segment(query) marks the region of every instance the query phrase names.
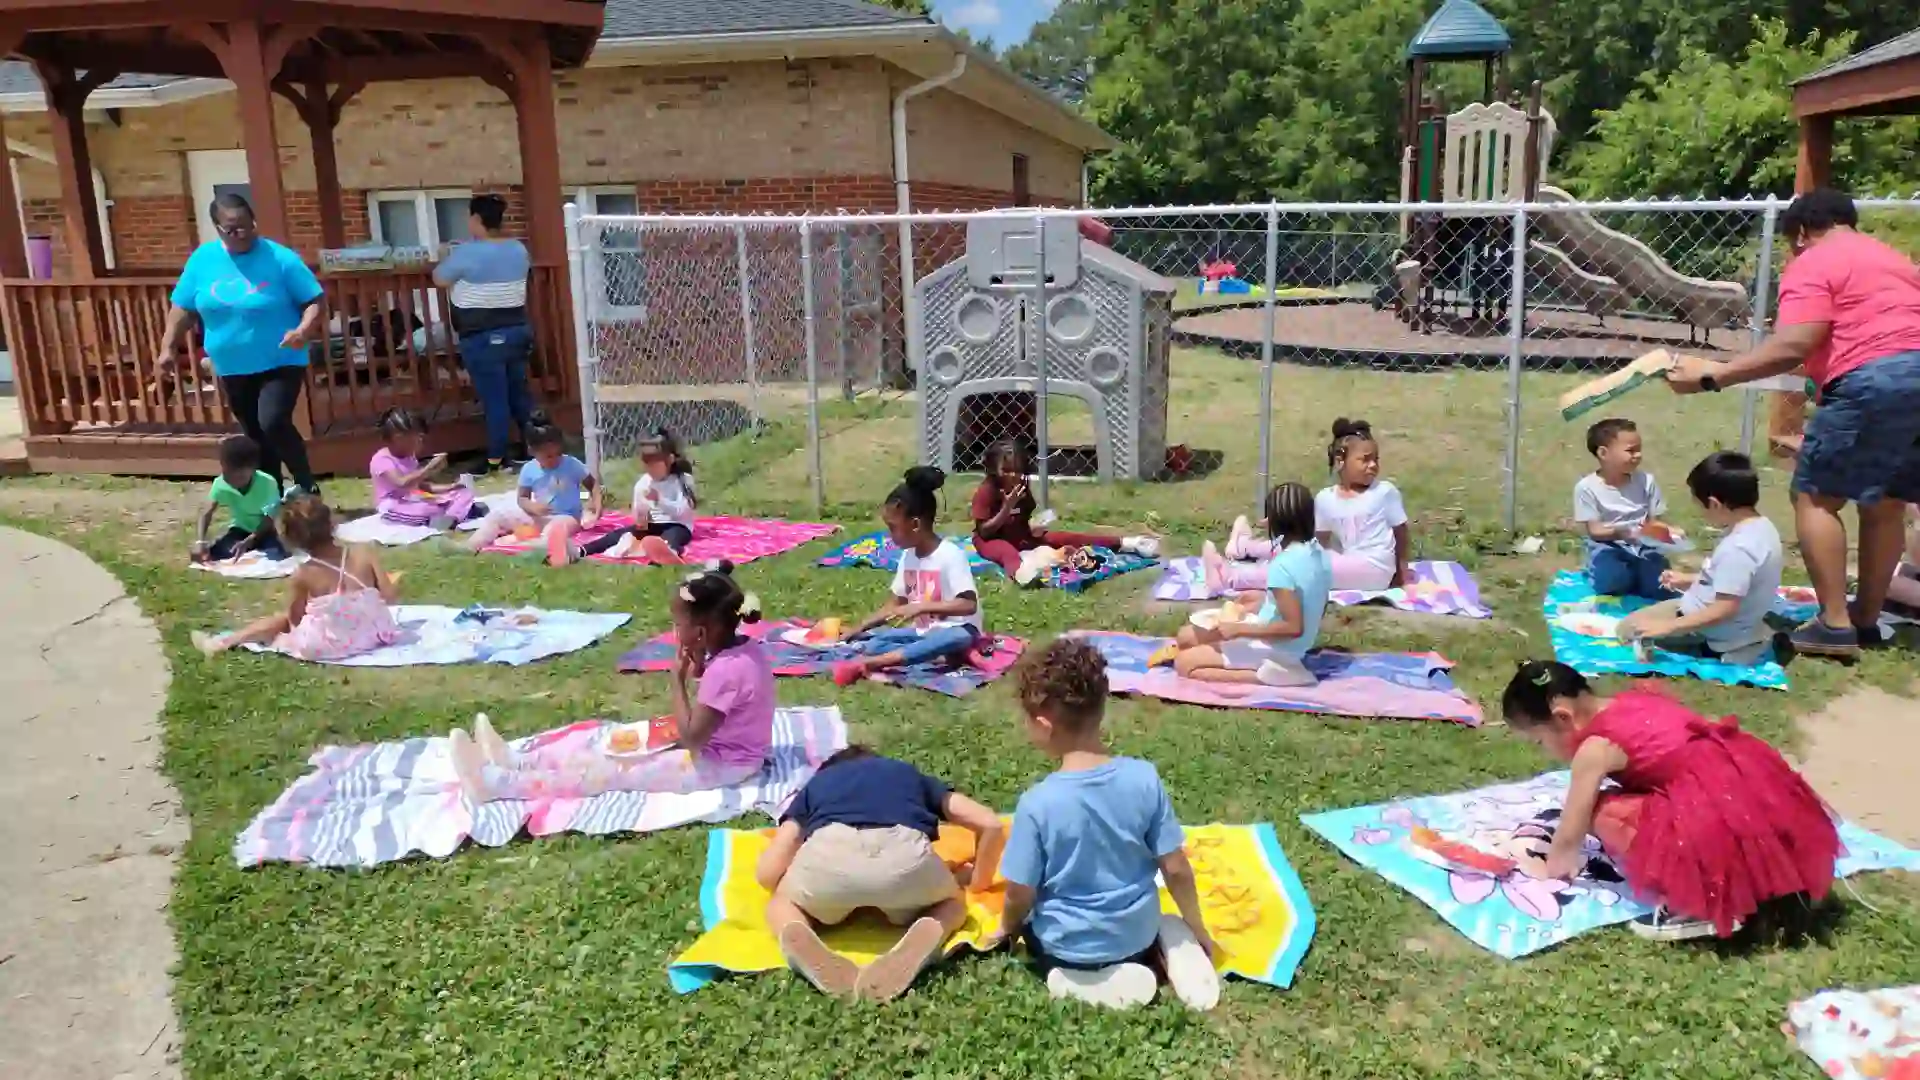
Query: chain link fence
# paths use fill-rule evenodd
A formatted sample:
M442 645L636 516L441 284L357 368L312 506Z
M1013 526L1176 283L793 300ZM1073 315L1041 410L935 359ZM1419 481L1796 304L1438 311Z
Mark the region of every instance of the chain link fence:
M957 508L991 453L1017 453L1043 506L1078 524L1214 527L1257 508L1268 486L1288 479L1323 486L1331 424L1339 417L1369 420L1380 439L1384 474L1398 482L1425 530L1469 535L1548 527L1568 515L1572 483L1592 466L1584 431L1600 415L1626 415L1640 424L1655 472L1679 474L1713 448L1760 449L1794 403L1785 393L1754 391L1685 399L1649 388L1571 424L1560 418L1559 396L1656 348L1731 360L1767 327L1787 246L1776 227L1783 201L1580 203L1559 200L1530 204L1355 204L803 217L578 216L570 226L589 453L618 482L640 438L663 428L676 434L734 508L866 516L910 464L933 463L963 478L948 491ZM1920 251L1920 200L1860 200L1863 228L1910 252Z

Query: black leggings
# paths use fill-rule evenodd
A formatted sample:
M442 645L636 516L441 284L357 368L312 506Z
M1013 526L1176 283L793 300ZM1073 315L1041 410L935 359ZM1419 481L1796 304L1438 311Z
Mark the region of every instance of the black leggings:
M294 420L295 411L307 377L305 366L284 366L257 373L223 376L219 380L233 416L245 434L259 444L261 452L260 469L284 487L282 469L290 472L294 483L309 492L317 490L308 459L306 447Z
M676 554L681 553L692 539L691 531L687 526L673 522L660 523L650 522L645 524L614 530L582 546L582 553L586 555L600 554L612 548L626 535L642 538L650 535L661 537Z

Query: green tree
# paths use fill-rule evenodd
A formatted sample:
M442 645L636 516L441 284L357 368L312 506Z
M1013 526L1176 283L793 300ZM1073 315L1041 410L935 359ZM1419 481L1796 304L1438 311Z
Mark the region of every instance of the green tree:
M1035 24L1026 40L1007 49L1001 58L1015 72L1066 101L1078 104L1085 98L1094 70L1093 50L1097 34L1106 16L1119 6L1118 0L1062 0L1047 18Z
M1673 71L1661 79L1646 74L1618 107L1600 111L1590 135L1564 158L1569 178L1577 192L1594 197L1736 197L1749 194L1791 195L1794 186L1798 133L1791 106L1791 82L1852 52L1852 34L1794 40L1783 21L1758 22L1743 53L1728 60L1699 47L1684 48ZM1914 183L1914 146L1920 142L1920 122L1908 119L1842 121L1836 128L1833 162L1835 182L1862 192L1886 192Z
M931 16L928 0L867 0L867 2L921 16Z

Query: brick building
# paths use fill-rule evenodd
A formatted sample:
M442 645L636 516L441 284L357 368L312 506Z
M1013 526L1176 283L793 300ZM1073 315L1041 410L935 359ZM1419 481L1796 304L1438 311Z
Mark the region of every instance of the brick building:
M850 0L608 0L603 33L586 66L555 75L562 197L599 212L891 210L895 201L894 102L901 93L928 80L953 77L906 104L906 161L916 210L1079 203L1085 157L1110 146L1108 138L1075 113L927 20ZM517 221L522 204L514 109L503 93L477 78L370 84L343 108L335 134L347 240L435 244L464 235L466 197L481 190L505 193ZM231 85L219 79L125 75L92 92L87 135L112 265L119 272L173 270L209 232L203 208L216 192L247 183L246 159ZM27 234L51 238L56 276L71 270L44 102L31 66L0 63L0 101ZM290 242L312 256L320 246L319 206L309 145L291 104L275 102L287 194Z

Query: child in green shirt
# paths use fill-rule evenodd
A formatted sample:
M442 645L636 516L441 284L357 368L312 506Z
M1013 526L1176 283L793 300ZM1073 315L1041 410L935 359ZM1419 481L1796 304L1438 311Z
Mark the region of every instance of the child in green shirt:
M273 515L280 505L280 491L276 479L259 470L260 446L247 436L235 435L222 440L220 447L221 471L212 484L208 499L199 518L198 536L189 553L195 562L226 561L255 550L276 562L288 556L276 532ZM231 528L210 544L208 535L216 510L225 506L232 520Z

